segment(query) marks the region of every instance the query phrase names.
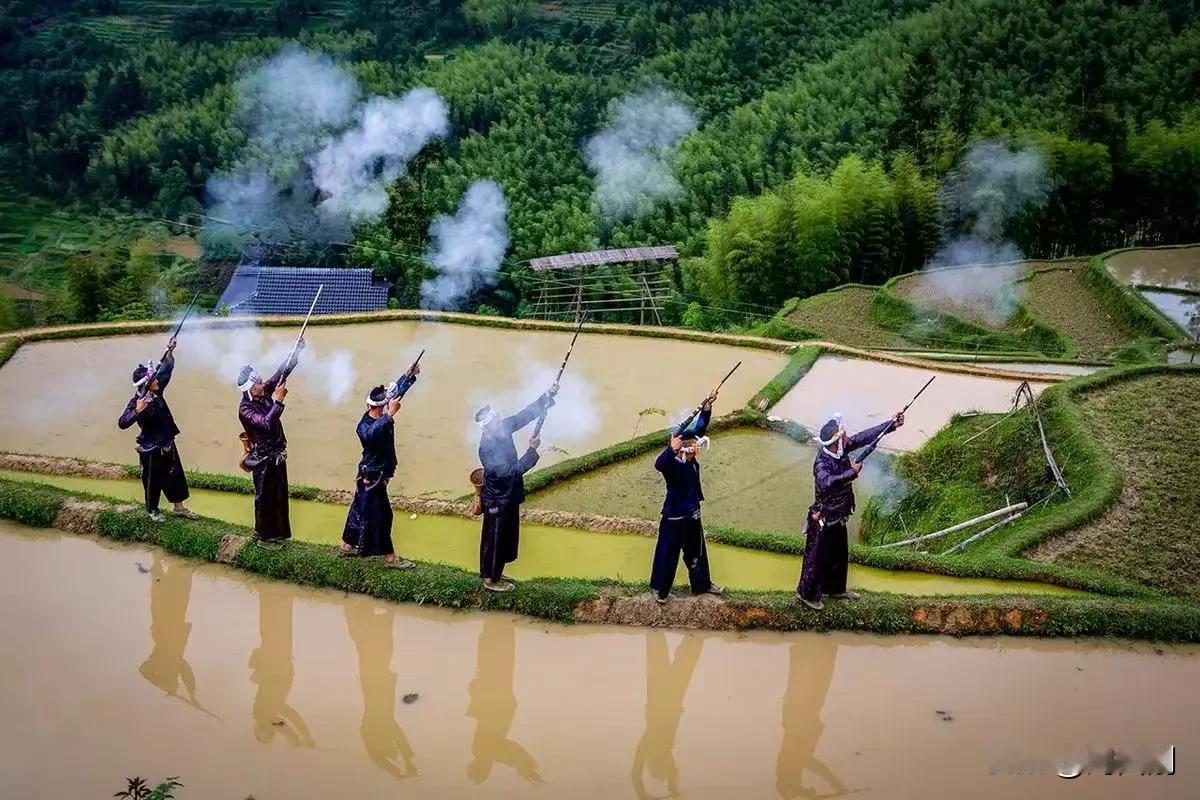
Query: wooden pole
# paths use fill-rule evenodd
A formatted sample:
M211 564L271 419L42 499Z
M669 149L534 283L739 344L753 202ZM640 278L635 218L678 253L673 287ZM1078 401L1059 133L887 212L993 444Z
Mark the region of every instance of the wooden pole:
M947 555L952 554L963 549L970 544L980 539L996 529L1022 516L1023 512L1017 512L986 528L978 533L971 536L949 549L940 554Z
M1023 511L1029 506L1026 502L1017 503L960 523L933 533L878 546L882 549L906 545L941 537L964 529L979 523L988 521L1007 514Z

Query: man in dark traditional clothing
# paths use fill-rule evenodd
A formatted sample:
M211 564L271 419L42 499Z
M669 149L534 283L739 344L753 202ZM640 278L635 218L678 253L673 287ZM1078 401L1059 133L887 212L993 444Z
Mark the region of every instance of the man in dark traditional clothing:
M387 387L380 385L371 390L367 400L367 409L355 429L362 446L362 457L358 465L355 496L349 509L339 553L349 556L382 556L389 567L405 569L413 567L413 561L397 558L392 541L393 512L387 493L387 484L394 475L397 464L394 436L394 418L400 407L403 396L416 380L419 369L417 365L410 374L406 373L396 382Z
M238 373L237 384L242 396L239 408L239 419L247 435L249 449L243 463L253 473L255 526L252 536L261 548L277 550L291 537L289 513L289 494L286 464L287 442L281 421L287 394L286 380L298 362L299 353L304 347L304 340L300 339L295 350L270 379L264 380L252 366L244 365Z
M173 354L176 344L173 338L169 343L166 359L158 366L152 362L138 365L132 375L135 393L118 419L118 427L123 430L128 429L136 422L140 431L136 440L136 447L139 457L146 510L153 521L162 522L166 518L159 510L160 495L165 494L169 502L173 503L175 516L196 520L196 515L183 506L189 495L189 489L174 438L180 433L164 396L164 391L171 378L175 362Z
M480 551L480 573L486 590L500 592L512 590L513 584L503 573L503 567L517 559L519 546L520 505L525 499L523 475L535 466L539 457L537 450L541 440L536 435L530 438L527 451L518 458L512 435L528 425L552 406L558 389L556 385L523 410L510 417L504 417L488 404L480 408L474 418L482 433L478 453L485 474L481 495L483 511Z
M687 568L692 594L721 594L725 590L710 579L709 565L701 518L701 502L703 498L697 452L709 442L705 435L711 416L712 405L716 398L715 392L706 399L697 415L687 424L674 432L667 448L656 458L655 467L664 477L666 490L653 562L650 584L659 604L666 604L670 595L681 552Z
M862 470L862 461L851 461L850 453L871 443L883 434L904 424L904 413L898 413L892 419L851 436L846 433L840 416L835 416L821 428L819 440L820 447L813 464L815 500L808 512L801 578L796 591L797 599L816 611L823 608L822 595L851 600L859 599L858 593L847 590L848 554L847 520L856 506L852 485Z

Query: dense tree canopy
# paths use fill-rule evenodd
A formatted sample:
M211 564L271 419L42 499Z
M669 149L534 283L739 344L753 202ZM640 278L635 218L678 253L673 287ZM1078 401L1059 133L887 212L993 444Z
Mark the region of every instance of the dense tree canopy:
M1048 200L1009 231L1025 253L1043 256L1096 252L1117 245L1200 239L1200 25L1194 3L1099 0L848 0L804 4L779 0L630 0L600 5L574 0L544 6L520 0L264 0L260 3L198 2L168 19L120 10L143 27L131 34L111 1L0 2L0 157L13 185L65 201L196 222L211 175L237 165L246 137L236 120L236 82L255 64L295 40L348 66L367 93L397 97L415 86L433 87L449 104L452 133L427 151L390 187L388 212L358 229L340 259L375 265L393 282L393 297L404 306L417 303L430 219L454 210L468 185L483 178L499 182L507 198L510 247L497 293L474 298L509 312L521 311L526 258L600 246L676 243L687 255L676 318L688 302L733 308L766 308L849 281L874 283L921 265L941 243L941 183L972 142L990 137L1037 147L1055 181ZM695 112L699 129L683 141L673 165L681 191L614 227L601 223L581 145L612 120L615 99L656 85L670 89ZM66 277L74 317L121 313L112 305L145 288L128 255L81 256Z

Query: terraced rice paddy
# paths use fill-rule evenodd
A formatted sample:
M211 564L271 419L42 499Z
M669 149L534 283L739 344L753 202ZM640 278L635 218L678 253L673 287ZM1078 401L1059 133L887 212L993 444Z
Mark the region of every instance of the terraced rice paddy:
M1012 264L935 269L913 274L895 282L890 289L894 294L918 307L956 316L966 321L987 327L1004 328L1019 302L1019 291L1013 285L1035 268L1038 262L1023 262Z
M815 446L796 442L787 436L758 428L714 432L712 447L701 454L704 494L703 515L706 522L744 529L801 533L806 509L813 496L812 464ZM528 503L534 507L654 520L659 520L664 491L662 476L653 467L660 450L655 451L605 467L549 487L532 495ZM859 505L865 504L867 494L859 491ZM857 515L851 520L857 526Z
M1131 343L1135 338L1126 324L1107 310L1103 301L1096 291L1083 282L1079 269L1057 269L1040 272L1024 282L1024 301L1043 322L1061 331L1083 356L1100 356Z
M878 290L872 287L858 286L848 286L802 300L787 317L787 321L804 329L812 331L825 339L859 347L892 348L912 346L897 333L875 324L870 318L870 305Z
M392 491L409 495L436 492L453 497L470 490L468 474L477 464L478 430L473 421L474 410L487 401L512 414L534 400L551 384L570 334L430 323L388 322L311 328L305 360L290 379L284 423L289 441L289 473L292 481L330 488L351 486L361 448L353 430L364 410L364 397L372 386L394 379L422 347L428 348L419 380L396 420L400 463ZM787 356L778 353L681 341L584 333L578 340L558 407L547 417L540 467L631 438L645 408L659 407L674 415L695 404L735 361L744 362L723 390L715 411L723 415L741 407L784 366ZM134 431L118 431L115 422L131 395L129 376L134 364L162 354L163 336L133 336L33 343L23 346L0 371L0 394L11 406L0 418L0 449L122 463L135 462ZM237 405L241 398L232 380L241 363L253 362L268 376L291 349L297 331L288 328L211 330L188 327L180 338L177 370L166 395L182 433L177 442L186 465L209 472L236 473L241 451ZM529 429L515 439L524 448Z
M825 355L819 358L802 380L772 409L772 413L796 421L811 431L816 430L836 413L843 414L846 427L853 432L881 423L906 404L931 375L937 375L936 380L908 412L906 426L887 436L884 447L902 450L915 449L929 439L956 414L971 411L1008 411L1020 381L931 371L915 367ZM1034 392L1040 391L1045 385L1033 384Z
M1117 279L1133 285L1165 287L1200 291L1200 246L1130 250L1110 256L1105 262L1107 268Z

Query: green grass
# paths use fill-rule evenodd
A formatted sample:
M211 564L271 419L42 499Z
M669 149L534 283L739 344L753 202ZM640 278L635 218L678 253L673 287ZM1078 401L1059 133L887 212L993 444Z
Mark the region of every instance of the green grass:
M1177 594L1200 595L1200 448L1200 370L1188 373L1152 374L1139 379L1113 383L1082 393L1078 398L1086 422L1116 465L1124 481L1117 501L1092 521L1036 548L1031 555L1058 563L1093 567Z
M1024 597L1016 596L921 598L882 593L866 593L858 603L831 603L822 614L807 613L789 594L734 592L710 615L701 614L692 623L702 627L869 630L884 633L910 632L968 634L1097 635L1200 642L1200 610L1195 605L1173 602L1144 594L1121 597ZM477 575L454 567L424 563L408 571L389 570L375 560L337 558L332 548L295 541L277 553L246 546L235 556L234 567L276 579L370 595L395 602L415 602L461 608L510 611L561 622L573 622L581 611L614 598L645 596L646 584L540 578L519 583L514 591L500 595L482 591ZM97 532L114 540L151 544L186 557L214 560L224 536L245 536L245 530L215 520L151 522L141 512L118 512L111 507L96 516ZM49 527L67 499L81 495L34 484L0 480L0 516L38 527ZM920 557L900 553L889 558L894 561L920 561ZM1030 568L1054 571L1054 565L1034 565Z
M1062 332L1083 357L1104 357L1133 345L1138 336L1124 318L1111 312L1107 307L1102 297L1083 277L1085 266L1073 269L1052 269L1039 271L1026 279L1024 301L1041 320Z
M1108 370L1046 390L1037 403L1055 456L1073 493L1068 497L1053 489L1032 417L1023 411L1000 422L1002 414L956 419L919 450L899 457L896 470L909 483L910 493L886 514L872 501L865 512L864 529L867 542L880 544L934 531L1014 502L1049 500L965 550L962 558L981 560L1016 557L1034 548L1036 557L1135 580L1169 592L1196 594L1200 584L1200 508L1200 481L1194 465L1200 457L1192 431L1200 422L1200 368L1149 366ZM970 535L967 531L927 543L930 551L941 552ZM975 436L998 421L986 434Z
M820 338L852 346L874 348L904 348L912 345L897 332L879 325L871 318L871 305L880 287L850 284L802 300L794 299L784 306L781 315L787 321L801 328L811 330Z

